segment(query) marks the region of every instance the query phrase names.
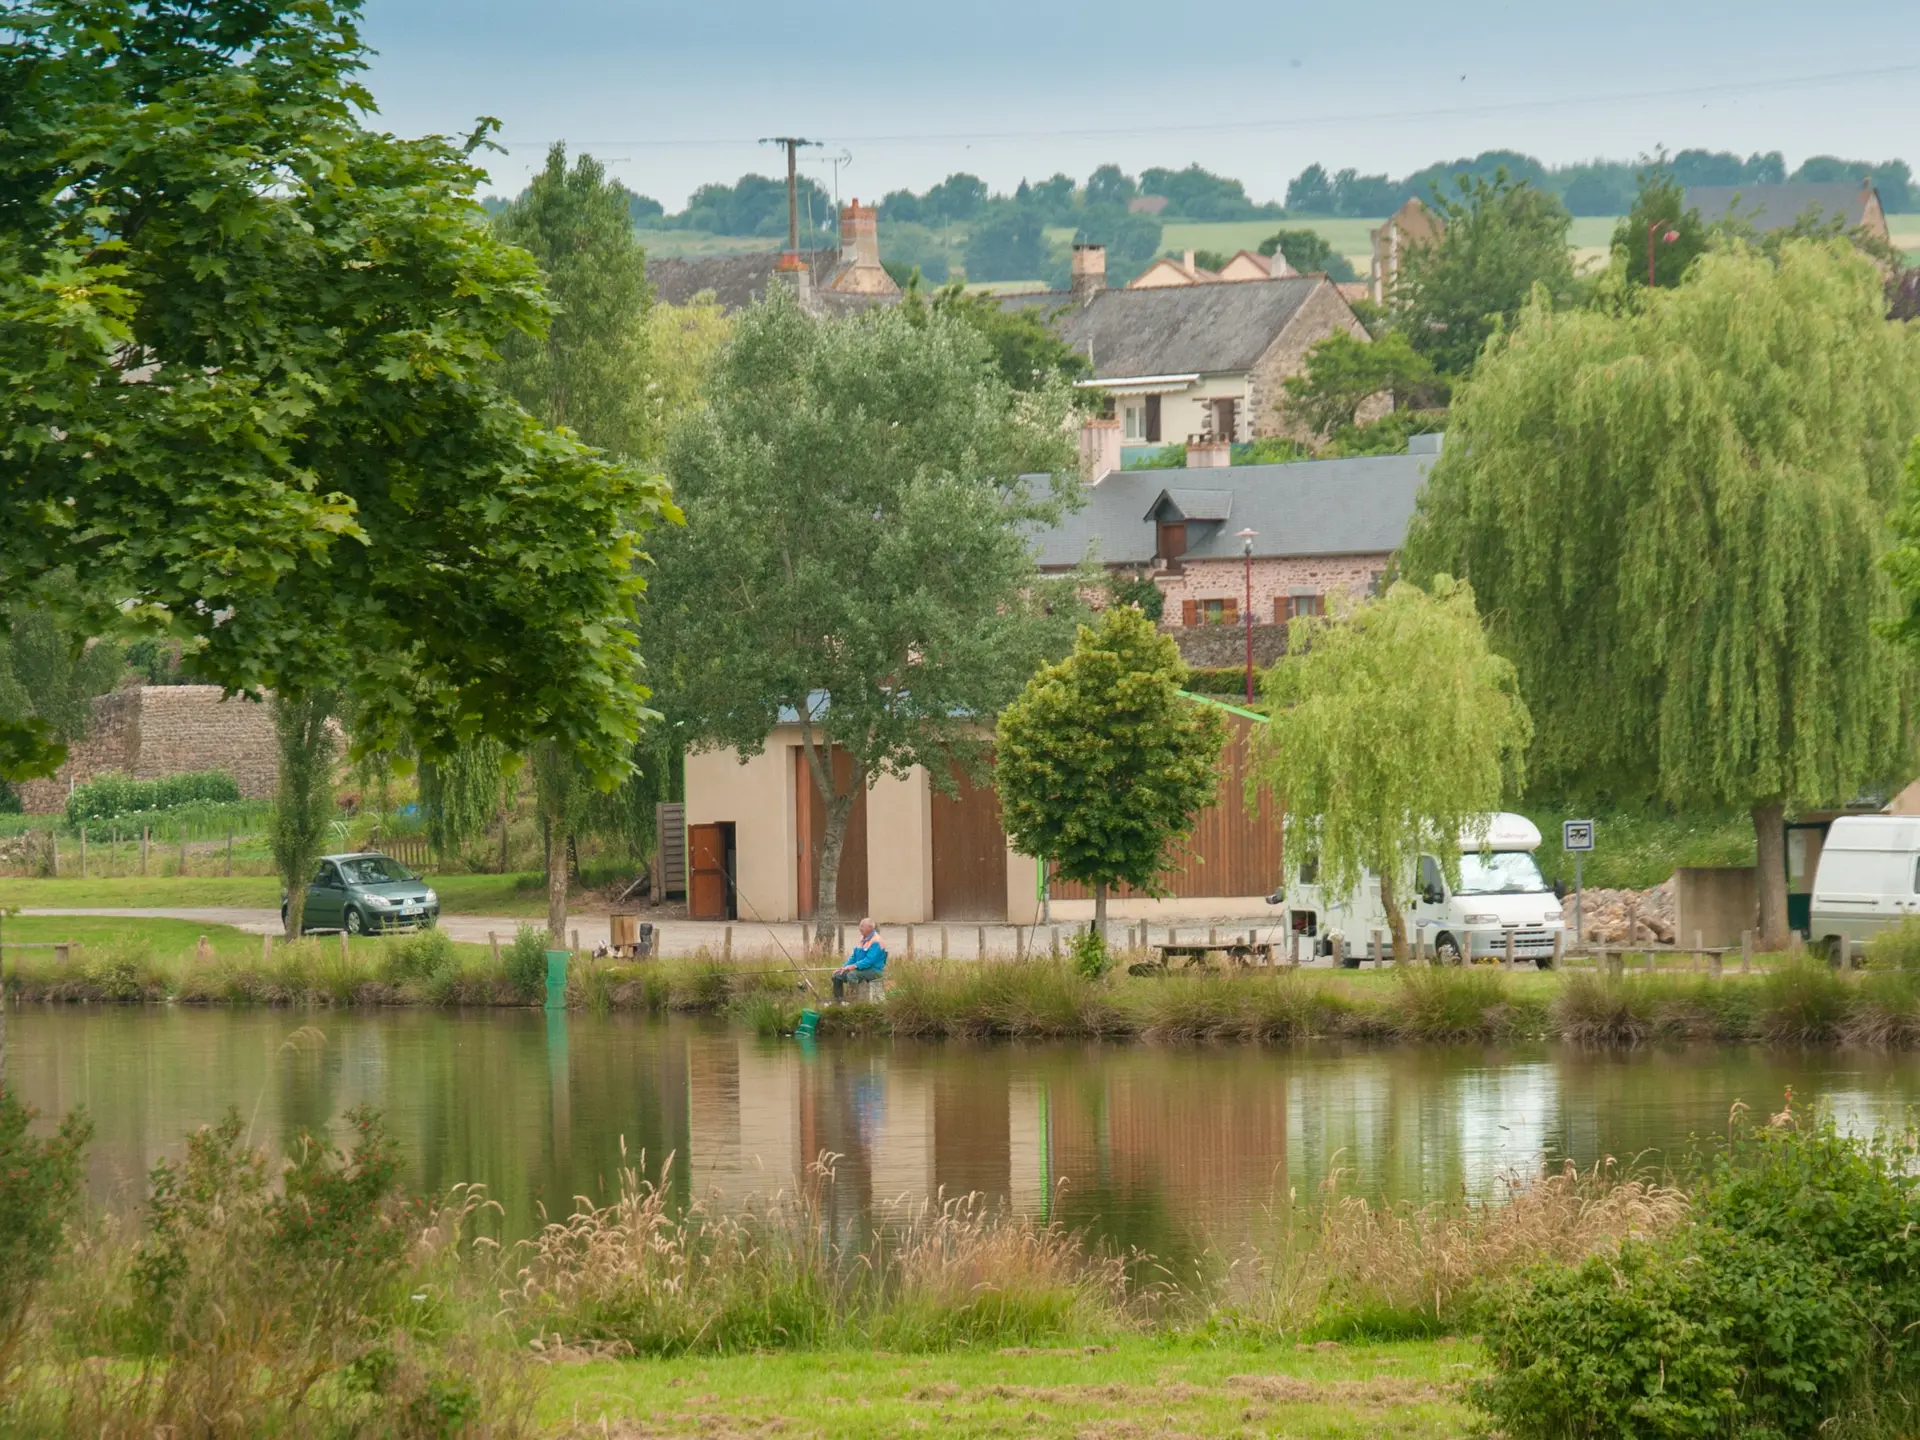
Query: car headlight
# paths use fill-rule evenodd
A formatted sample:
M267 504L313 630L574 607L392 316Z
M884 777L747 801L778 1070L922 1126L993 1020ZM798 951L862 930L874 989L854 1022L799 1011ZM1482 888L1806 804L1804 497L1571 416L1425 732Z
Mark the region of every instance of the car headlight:
M429 904L437 904L438 900L437 892L430 888L426 891L425 898L425 902Z
M1468 914L1464 917L1464 923L1468 925L1491 925L1499 923L1499 916L1488 913Z
M364 898L369 906L376 909L389 909L393 902L384 897L376 895L369 895Z
M1543 915L1543 922L1549 923L1554 922L1560 922L1563 918L1563 911L1560 909L1547 910Z

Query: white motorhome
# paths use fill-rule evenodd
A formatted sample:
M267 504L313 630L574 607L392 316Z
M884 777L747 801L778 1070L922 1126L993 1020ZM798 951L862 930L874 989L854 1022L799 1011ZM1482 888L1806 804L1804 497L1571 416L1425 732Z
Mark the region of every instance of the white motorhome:
M1503 811L1487 817L1484 833L1471 828L1459 835L1459 886L1449 885L1439 858L1429 853L1420 857L1418 885L1406 885L1403 909L1410 943L1423 942L1425 951L1445 961L1503 959L1511 932L1515 957L1551 969L1558 939L1564 929L1561 901L1542 877L1533 855L1543 839L1537 827L1524 816ZM1391 953L1390 931L1376 876L1368 874L1355 894L1328 897L1320 884L1297 870L1295 881L1268 902L1285 906L1285 924L1295 955L1331 955L1337 938L1349 967L1374 954L1375 936L1383 958Z
M1882 929L1920 913L1920 816L1861 815L1836 818L1828 829L1818 862L1810 902L1809 938L1814 948L1835 959L1843 936L1856 951Z

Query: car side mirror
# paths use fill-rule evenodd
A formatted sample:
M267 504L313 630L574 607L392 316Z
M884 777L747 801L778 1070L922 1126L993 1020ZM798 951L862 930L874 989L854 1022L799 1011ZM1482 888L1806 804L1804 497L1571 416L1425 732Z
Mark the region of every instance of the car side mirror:
M1443 895L1439 888L1429 887L1422 891L1421 899L1425 904L1442 904Z
M1567 893L1568 886L1564 880L1557 880L1553 882L1552 890L1557 899L1564 899Z

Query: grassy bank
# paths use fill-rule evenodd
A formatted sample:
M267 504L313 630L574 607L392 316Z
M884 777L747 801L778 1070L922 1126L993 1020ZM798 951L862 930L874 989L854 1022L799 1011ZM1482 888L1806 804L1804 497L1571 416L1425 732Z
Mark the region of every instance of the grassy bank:
M582 958L570 970L567 1004L582 1011L720 1014L765 1035L792 1033L805 1008L818 1010L820 1036L1285 1044L1315 1039L1438 1044L1551 1039L1610 1049L1671 1042L1920 1047L1920 973L1902 969L1841 973L1811 961L1765 956L1753 975L1637 971L1610 978L1585 969L1559 973L1418 967L1358 972L1304 971L1205 977L1132 977L1121 971L1096 982L1057 962L895 962L882 1003L822 1006L826 972L809 972L815 991L803 990L795 970L768 960L730 962L706 953L623 964ZM543 938L522 940L534 958L516 971L506 936L499 961L485 945L458 944L439 934L354 939L343 954L338 936L270 942L226 927L184 921L17 916L6 922L8 993L16 1000L44 1002L175 1002L192 1004L514 1006L544 1001ZM59 940L82 941L64 965L51 950L10 947Z
M229 907L278 909L282 891L275 874L161 876L157 862L148 876L34 878L0 877L0 907L39 908L186 908ZM546 913L545 881L539 874L429 874L428 879L439 895L444 913L500 915L543 919Z

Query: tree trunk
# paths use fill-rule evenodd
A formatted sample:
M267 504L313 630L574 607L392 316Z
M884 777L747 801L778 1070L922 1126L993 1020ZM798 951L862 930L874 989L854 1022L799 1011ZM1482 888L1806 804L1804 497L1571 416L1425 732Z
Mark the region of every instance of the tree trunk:
M1409 958L1405 918L1392 877L1383 869L1378 880L1382 905L1387 919L1392 941L1394 964L1405 965Z
M851 766L848 791L839 793L832 766L833 742L830 734L823 734L817 744L809 715L803 703L798 709L801 716L802 745L817 798L826 806L826 823L815 870L815 906L814 947L824 954L833 944L839 919L837 886L847 827L855 799L865 784L865 768L856 761Z
M287 938L298 938L303 924L306 886L314 875L324 844L333 801L334 735L329 723L335 703L331 692L301 696L277 695L274 704L279 771L272 825L272 851L288 901L284 927Z
M549 843L547 861L547 891L548 903L547 926L550 943L553 948L565 948L565 937L568 909L569 871L566 843L563 839L558 845Z
M1094 886L1094 932L1105 947L1108 937L1108 904L1109 886L1106 881L1097 881Z
M1789 945L1784 817L1784 806L1779 803L1754 807L1751 812L1756 838L1757 882L1760 942L1763 949L1776 952L1785 950Z
M543 830L548 906L547 927L552 948L565 948L569 882L568 841L573 821L576 775L571 755L563 752L552 741L542 742L534 751L535 795Z

